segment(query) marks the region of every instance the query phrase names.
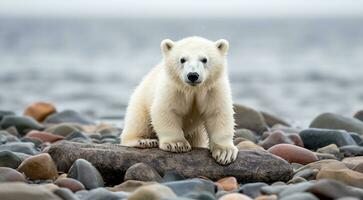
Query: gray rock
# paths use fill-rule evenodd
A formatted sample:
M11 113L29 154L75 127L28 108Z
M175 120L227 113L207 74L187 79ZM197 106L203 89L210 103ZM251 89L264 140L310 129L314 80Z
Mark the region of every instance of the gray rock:
M287 181L291 178L292 172L292 166L284 160L267 152L243 150L240 150L236 161L226 166L222 166L216 163L214 159L212 158L208 149L197 148L189 152L177 154L163 151L157 148L145 149L133 148L116 145L84 144L61 141L54 144L49 148L48 152L54 159L60 171L68 171L72 163L79 158L87 159L90 162L101 172L105 181L110 184L117 184L123 177L127 169L134 164L142 162L152 167L160 174L173 170L177 171L187 178L205 176L213 180L217 180L229 176L233 176L240 182L265 182L270 183L278 181Z
M308 168L304 169L295 173L294 175L294 179L296 177L300 177L305 179L308 180L315 180L317 175L319 171L320 170L315 169Z
M2 151L0 151L0 167L7 167L15 169L21 164L22 160L14 153L10 151L6 150Z
M255 135L251 130L245 129L237 129L235 133L234 138L236 138L241 137L251 141L255 143L257 142L256 136Z
M290 124L283 119L272 114L262 111L261 112L261 113L265 121L269 127L272 127L277 124L283 125L288 127L292 126Z
M28 131L33 130L43 130L44 128L45 127L37 122L37 121L30 117L24 116L25 117L8 115L3 118L0 124L1 129L5 129L13 126L16 127L16 128L21 136L24 136Z
M275 194L277 194L285 190L286 189L287 189L291 186L285 185L272 185L268 186L265 186L261 188L261 192L268 195Z
M97 189L93 189L83 195L80 199L83 200L119 200L123 198L123 196L121 196L109 191L104 188L95 188Z
M167 182L176 181L185 180L186 178L180 173L177 171L174 170L170 171L166 171L164 174L164 178L163 176L162 182Z
M210 194L214 194L217 190L217 188L215 184L211 181L198 178L194 178L192 179L188 179L180 181L170 182L164 183L162 184L166 186L173 190L174 193L178 196L182 196L190 192L200 192L204 191L205 192L209 192Z
M353 189L342 183L335 180L323 179L324 180L320 180L315 184L313 185L308 189L305 191L312 193L321 199L336 199L349 196L352 197L356 197L362 199L363 199L363 194L360 192Z
M217 199L213 196L215 195L209 194L211 193L204 191L200 191L202 192L190 192L185 195L184 196L184 197L189 198L195 200L215 200Z
M361 146L351 145L347 145L349 146L344 146L339 148L340 152L342 153L344 157L363 156L363 147Z
M74 132L81 131L81 129L79 127L75 126L72 124L68 124L64 123L66 124L59 124L48 128L44 131L65 137L67 137L69 135Z
M74 195L72 191L67 188L60 188L55 190L54 189L53 193L58 196L64 200L79 200L79 198L75 195Z
M6 167L0 167L0 183L5 182L25 182L26 180L24 175L14 169ZM0 197L2 197L1 194Z
M302 192L298 193L292 194L288 196L286 196L280 199L281 200L319 200L319 198L318 198L312 194L310 193L305 192Z
M318 116L314 119L310 125L311 128L317 128L334 129L345 130L349 132L354 132L363 135L363 122L357 119L343 116L337 114L329 113L325 113Z
M72 110L64 110L64 111L50 115L44 120L44 123L50 123L54 124L63 123L74 123L86 125L95 125L93 124L95 123L76 112Z
M104 185L103 179L99 172L91 163L86 160L82 159L77 159L70 168L68 172L68 177L71 178L75 179L79 181L84 185L86 189L92 189L100 187L103 187Z
M363 110L362 110L358 111L358 112L354 114L354 118L359 119L357 120L363 121Z
M279 193L279 197L284 197L297 193L304 192L312 186L314 184L311 182L303 182L293 185L288 185L290 186L286 189L280 192Z
M124 179L125 181L130 180L150 181L152 181L161 182L162 178L155 169L143 163L137 163L133 165L126 171Z
M91 144L92 143L92 139L85 134L79 131L75 131L73 132L66 137L65 140L70 140L68 141L83 143L87 143Z
M308 149L315 150L319 148L324 147L331 144L335 144L339 147L347 145L356 145L356 143L349 133L343 130L320 129L315 128L311 128L301 131L299 134L304 143L304 147Z
M261 190L262 187L269 186L265 183L259 182L255 183L249 183L244 185L239 189L239 193L242 193L250 197L255 198L262 195Z
M2 119L6 116L15 115L15 113L11 111L8 111L0 110L0 123Z
M1 200L54 200L63 200L57 196L43 187L38 185L31 185L23 183L0 183L0 194Z
M235 111L234 117L237 129L241 129L243 128L251 130L255 132L260 135L264 132L268 130L268 126L265 121L261 113L251 108L244 106L236 104L234 104L234 113Z
M11 142L13 143L8 143L1 145L0 146L0 151L4 150L8 150L8 151L24 153L30 155L34 155L39 153L40 152L36 150L34 144L29 142Z

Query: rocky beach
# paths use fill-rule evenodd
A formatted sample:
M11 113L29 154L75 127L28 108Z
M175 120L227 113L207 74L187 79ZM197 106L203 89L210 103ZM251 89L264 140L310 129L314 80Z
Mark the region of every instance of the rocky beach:
M276 115L238 104L234 105L236 125L234 142L239 150L237 160L226 166L217 165L207 149L198 148L186 153L177 154L163 151L157 148L147 149L140 149L121 146L119 137L122 131L122 127L106 121L93 121L74 110L58 110L56 105L44 102L35 102L24 109L22 115L8 110L0 110L0 199L5 200L15 199L62 200L144 199L151 200L218 200L309 200L328 199L351 200L363 199L363 111L359 111L353 116L349 116L332 113L323 113L317 116L305 127L295 127Z

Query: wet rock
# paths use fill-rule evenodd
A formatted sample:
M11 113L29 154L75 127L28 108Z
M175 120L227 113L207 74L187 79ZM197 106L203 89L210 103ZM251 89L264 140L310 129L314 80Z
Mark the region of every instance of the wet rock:
M292 126L290 124L283 119L281 118L266 112L262 111L261 113L265 121L269 127L272 127L277 124L283 125L288 127Z
M261 135L264 132L268 130L268 127L261 113L251 108L244 106L236 104L234 104L234 110L235 114L234 115L236 126L237 129L242 129L242 128L251 130Z
M14 153L10 151L6 150L2 151L0 151L0 167L7 167L15 169L21 164L22 160Z
M344 197L349 197L347 196L354 197L363 198L362 194L355 191L340 182L339 182L335 180L331 180L325 179L327 180L319 180L316 184L312 185L309 189L305 190L315 195L321 199L336 199Z
M255 198L262 195L261 190L262 187L267 186L269 186L265 183L259 182L255 183L249 183L242 186L239 190L239 192L244 194L250 197Z
M229 193L231 194L227 194L223 196L220 198L218 199L221 200L252 200L251 198L245 195L237 193Z
M118 195L105 189L106 188L95 188L97 189L93 189L81 196L83 197L79 198L82 200L119 200L123 198Z
M345 130L349 132L354 132L363 135L363 122L357 119L343 116L337 114L329 113L323 113L315 118L310 125L311 128L319 128L332 129Z
M284 133L281 131L275 131L273 132L266 132L267 136L264 140L259 143L264 149L268 149L277 144L292 144L296 145L301 146L303 147L303 143L299 135L295 134L290 134L288 135ZM293 140L291 139L292 137L293 139Z
M238 183L235 177L227 177L223 178L217 181L218 185L219 183L223 189L223 190L230 191L234 190L238 188Z
M354 118L359 119L357 120L363 121L363 110L362 110L358 111L358 112L354 114ZM1 113L0 115L1 117Z
M43 154L36 155L28 158L22 162L18 168L18 171L24 173L29 179L34 180L42 179L46 180L47 179L51 179L55 180L58 176L58 172L55 164L49 154L45 153L41 153Z
M123 179L123 175L130 166L137 163L142 162L154 168L158 173L163 174L167 171L176 170L184 176L188 178L193 177L204 176L214 180L229 176L234 176L240 182L256 182L260 181L269 183L277 181L285 181L289 180L292 173L292 168L287 162L280 158L265 152L259 151L240 151L236 161L226 166L222 166L216 163L210 154L208 149L199 148L186 153L178 154L163 151L157 148L147 149L131 148L117 145L84 144L61 141L52 145L48 151L51 156L54 157L60 171L67 171L74 160L81 157L89 161L100 170L106 182L112 184L116 184Z
M27 143L33 143L36 149L39 149L42 143L43 143L40 139L34 138L30 138L22 137L20 141L25 143L29 142Z
M342 153L344 157L363 156L363 148L362 146L350 145L346 145L348 146L343 146L339 148L340 152Z
M45 118L51 114L56 112L56 109L52 104L43 102L37 102L33 104L26 108L24 115L27 116L31 117L35 119L39 122L43 122Z
M70 168L68 173L68 177L73 178L79 181L84 185L86 189L93 189L99 187L103 187L104 185L103 179L99 172L91 163L86 160L82 159L77 159Z
M261 187L261 192L265 194L271 195L274 194L278 194L286 189L287 189L291 186L286 185L282 185L278 184L280 185L273 185Z
M294 162L295 163L299 163L304 165L317 161L318 159L314 153L304 148L297 146L289 144L278 144L268 149L268 153L269 152L282 158L286 160L290 163Z
M64 111L50 115L45 119L44 123L58 124L61 123L74 123L86 125L94 125L94 123L90 120L86 118L78 113L72 110L64 110Z
M18 152L23 153L30 155L34 155L40 153L35 149L35 145L33 143L27 142L11 142L13 143L8 143L1 145L0 146L0 151L6 150L14 152Z
M42 130L44 129L43 125L39 124L37 121L30 117L24 117L8 115L3 118L0 124L0 126L2 129L6 129L13 126L16 127L17 130L21 136L24 136L28 131L33 130Z
M130 180L151 181L161 182L162 178L155 169L143 163L137 163L133 165L126 171L124 181Z
M24 176L22 174L15 170L11 168L5 167L0 167L0 183L5 182L25 182L26 180Z
M250 141L243 141L239 142L236 146L239 150L254 150L265 151L265 149L258 145Z
M71 124L60 124L58 125L57 125L47 128L45 131L53 134L61 136L66 137L72 133L75 132L80 131L82 130L78 127Z
M8 111L0 110L0 123L2 119L6 116L10 116L15 115L15 113L11 111Z
M57 196L43 187L38 185L31 185L23 183L0 183L0 196L2 200L28 200L32 199L41 200L63 200Z
M79 198L72 193L72 191L67 188L60 188L53 191L53 193L59 197L64 200L79 200Z
M309 128L311 129L306 129L300 132L299 134L303 141L305 148L313 150L315 150L319 148L324 147L331 144L335 144L339 147L347 145L356 145L355 141L353 139L348 132L341 130L318 129L313 128L315 129Z
M239 137L244 138L251 141L255 143L257 142L256 138L255 133L254 134L251 130L245 129L237 129L234 135L236 139L237 138Z
M358 134L353 132L349 132L350 135L356 143L356 144L361 145L363 144L363 141L360 135Z
M177 181L164 183L162 184L172 189L174 193L178 196L181 196L189 192L194 192L192 191L199 192L204 191L213 194L216 192L216 185L211 181L206 180L197 178L192 178L194 179L188 179L181 181Z
M64 139L64 137L62 136L57 135L46 132L40 131L31 131L27 133L25 137L30 138L34 138L39 139L44 142L50 142L50 143L58 141Z
M304 192L314 184L311 182L303 182L301 183L296 184L292 185L289 185L288 189L284 189L283 191L279 192L279 197L286 197L293 194L297 193Z
M299 193L294 194L287 196L286 196L280 199L283 200L320 200L317 197L310 193L305 192L301 192Z
M175 193L168 187L165 186L160 184L151 184L149 185L143 186L139 188L128 197L128 200L160 200L166 198L171 198L176 197Z
M336 158L341 159L342 157L342 156L339 149L336 144L330 144L330 145L317 149L317 152L320 153L324 153L334 155Z
M54 183L60 187L62 187L70 189L72 192L76 192L80 190L84 190L85 188L83 184L77 180L72 178L58 178Z

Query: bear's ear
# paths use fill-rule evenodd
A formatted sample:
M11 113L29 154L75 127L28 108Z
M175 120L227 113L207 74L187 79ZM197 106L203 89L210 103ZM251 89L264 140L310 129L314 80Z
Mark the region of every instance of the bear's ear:
M161 44L161 49L164 54L164 55L168 53L172 48L174 46L174 42L173 41L169 39L166 39L162 41Z
M222 54L226 54L229 48L229 44L227 40L223 39L219 39L221 40L217 40L215 43L215 44L218 49Z

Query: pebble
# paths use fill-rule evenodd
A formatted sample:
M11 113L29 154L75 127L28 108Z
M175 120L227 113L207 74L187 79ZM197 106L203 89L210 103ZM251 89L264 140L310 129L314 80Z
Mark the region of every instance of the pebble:
M44 120L44 123L56 124L63 123L75 123L85 125L94 125L94 123L90 120L81 115L77 112L72 110L64 110L64 111L50 115Z
M14 169L6 167L0 167L0 183L5 182L26 182L26 180L23 174L20 173Z
M39 200L62 200L61 198L49 191L43 187L38 185L31 185L23 183L0 183L0 196L2 200L30 200L34 199Z
M320 129L312 128L302 130L299 134L303 141L305 148L312 150L316 150L316 149L324 147L331 144L335 144L339 147L347 145L356 145L356 143L353 138L352 138L348 132L342 130Z
M275 145L280 144L292 144L300 146L303 146L303 142L301 140L300 136L299 136L296 134L290 134L288 135L281 131L275 131L273 132L267 132L265 133L267 136L264 140L259 143L264 149L268 149ZM290 139L293 138L294 140Z
M196 178L192 178L194 179L188 179L180 181L176 181L163 183L163 185L167 186L172 189L177 196L181 196L189 192L196 191L196 192L201 191L205 191L210 193L213 194L217 191L216 186L214 183L214 182L202 179Z
M39 139L44 142L50 142L50 143L65 139L63 138L65 137L57 135L42 131L31 131L27 133L25 137L30 138L34 138Z
M362 194L357 193L347 186L340 182L335 180L323 179L325 180L320 180L315 184L310 187L307 191L323 199L336 199L345 197L349 196L354 197L359 197L363 198Z
M82 159L77 159L73 164L69 170L68 175L69 178L73 178L79 181L84 185L86 189L93 189L99 187L103 187L104 183L101 175L98 171L91 163L86 160Z
M166 198L170 198L177 197L177 196L170 188L160 184L149 184L151 185L147 185L139 187L139 188L128 197L128 200L160 200Z
M123 198L125 196L120 196L115 193L109 191L104 188L95 188L83 194L80 199L83 200L119 200ZM78 194L79 192L75 193Z
M0 146L0 151L5 150L11 151L14 152L24 153L30 155L34 155L39 153L40 152L36 150L35 147L34 143L28 142L10 142L12 143L8 143L1 145Z
M57 135L61 136L66 137L72 133L77 131L81 131L82 130L78 127L71 124L63 123L65 124L60 124L53 126L50 127L45 130L47 132Z
M140 187L143 186L151 184L154 184L158 182L148 182L133 180L127 180L129 181L124 181L124 182L111 188L108 189L111 191L116 192L120 191L127 192L133 192Z
M363 121L363 110L362 110L358 111L358 112L354 114L354 118L359 119L357 120ZM0 115L1 117L1 113Z
M361 156L363 156L363 148L362 146L350 145L346 145L348 146L343 146L339 148L339 149L341 153L344 157Z
M331 159L339 160L335 155L324 153L315 153L315 154L318 158L318 160L322 160Z
M307 180L301 177L293 177L292 179L287 182L287 184L295 184L300 183L308 181Z
M264 111L259 112L261 113L265 121L269 127L273 127L273 126L278 124L283 125L288 127L292 126L290 124L283 119L272 114Z
M200 191L202 192L191 192L183 196L183 197L195 200L216 200L216 197L208 192Z
M294 174L294 178L300 177L305 179L306 180L315 180L317 175L319 171L320 170L316 169L306 168L306 169L299 171Z
M25 117L26 116L29 116L35 119L39 122L43 122L47 116L56 112L56 108L52 104L44 102L37 102L32 104L28 107L26 109L24 112Z
M59 197L64 200L79 200L79 198L73 194L73 192L67 188L60 188L53 191L53 193Z
M48 153L41 153L41 154L33 156L30 157L23 161L18 168L18 171L24 173L30 180L34 180L43 179L41 180L51 179L55 180L58 176L58 173L57 168L53 160Z
M35 148L39 149L41 145L41 144L44 142L39 139L35 138L30 138L24 137L19 141L26 143L26 142L33 143L35 147Z
M22 161L16 154L12 152L7 150L2 150L4 151L0 151L0 167L7 167L15 169L17 169L19 165L20 165Z
M355 157L348 157L343 159L342 162L348 166L351 166L352 168L358 165L359 164L363 163L363 156L357 156Z
M301 182L301 183L290 185L288 185L288 188L283 190L284 191L279 192L278 194L280 198L289 196L290 195L301 192L304 192L314 184L313 182Z
M220 184L222 186L223 190L228 191L236 190L238 187L239 186L237 181L235 177L226 177L224 178L223 178L217 181L216 183Z
M236 146L239 150L257 150L264 151L266 150L262 147L256 144L251 141L250 141L246 140L248 141L243 141L239 142Z
M279 198L275 195L262 195L260 196L255 198L255 200L276 200Z
M75 142L83 143L87 143L91 144L92 143L92 139L85 134L79 131L75 131L73 132L63 139Z
M237 129L234 135L235 138L239 138L238 137L246 139L251 141L255 143L257 142L256 136L254 132L250 130L246 129Z
M337 145L335 144L331 144L329 145L328 145L324 147L317 149L316 153L324 153L334 155L336 158L341 159L342 159L342 154L341 154L339 149Z
M330 113L323 113L315 118L310 125L311 128L321 128L332 129L345 130L349 132L354 132L363 135L363 122L355 118L346 117L341 115Z
M44 128L44 126L32 118L31 117L23 116L25 117L8 115L3 118L0 124L0 126L3 130L4 129L14 126L22 137L23 136L29 131L32 130L43 130Z
M255 132L260 135L264 132L268 130L268 126L265 121L261 113L251 108L242 105L234 104L234 113L235 111L234 117L237 129L248 129Z
M15 115L15 113L11 111L8 111L0 110L0 121L6 116L8 116Z
M293 163L298 163L306 165L307 164L317 161L318 159L314 153L304 148L297 146L289 144L278 144L268 149L268 153L269 152L280 157L284 159L290 163L295 162Z
M293 194L279 199L282 200L319 200L319 198L317 198L317 197L310 193L305 192L301 192L299 193Z
M262 195L261 190L262 187L267 186L269 186L265 183L261 182L257 182L255 183L251 183L245 184L239 188L239 193L242 193L250 197L255 198Z
M223 196L220 198L218 199L221 200L252 200L251 198L245 195L237 193L229 193L231 194L227 194Z
M162 182L169 182L174 181L185 180L186 178L181 174L177 171L173 171L175 170L171 171L166 171L164 174L164 176Z
M84 190L85 188L83 184L77 180L72 178L58 178L54 183L60 187L67 188L71 190L72 192L76 192L80 190Z
M133 165L126 171L124 178L125 181L130 180L150 181L161 182L162 178L157 171L148 165L143 163L137 163Z

